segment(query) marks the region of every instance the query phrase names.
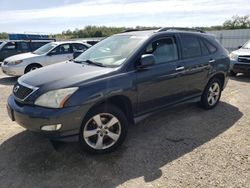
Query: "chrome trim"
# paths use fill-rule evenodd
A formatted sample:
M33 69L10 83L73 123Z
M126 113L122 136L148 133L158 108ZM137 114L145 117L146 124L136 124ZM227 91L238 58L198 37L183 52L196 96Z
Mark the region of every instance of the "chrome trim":
M23 99L21 99L15 96L14 92L13 94L14 98L19 101L23 102L24 101L36 91L40 88L38 87L32 86L25 83L20 80L20 77L17 81L17 83L23 86L33 90L30 94L29 94Z

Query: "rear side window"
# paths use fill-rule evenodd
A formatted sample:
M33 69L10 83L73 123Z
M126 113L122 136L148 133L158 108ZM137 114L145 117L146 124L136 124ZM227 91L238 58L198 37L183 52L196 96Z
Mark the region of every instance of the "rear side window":
M73 43L72 46L73 46L73 50L74 52L77 51L85 51L87 48L85 45L77 43Z
M202 55L201 48L199 41L199 39L197 37L189 35L183 35L181 36L182 46L182 55L184 59L198 57Z
M210 53L211 54L216 52L217 50L217 48L209 42L206 40L204 39L202 40L204 44L205 44L208 49Z
M18 48L21 50L29 50L29 44L26 42L21 42L19 43L18 44Z
M205 46L204 40L200 40L201 49L202 51L202 55L204 55L205 56L210 54L210 52L206 45Z
M33 51L34 51L39 48L48 43L46 42L31 42L31 46Z
M166 37L168 38L161 39L154 42L147 46L145 54L152 54L154 55L156 60L156 64L163 63L165 63L173 61L178 60L178 52L176 43L174 38L170 37Z

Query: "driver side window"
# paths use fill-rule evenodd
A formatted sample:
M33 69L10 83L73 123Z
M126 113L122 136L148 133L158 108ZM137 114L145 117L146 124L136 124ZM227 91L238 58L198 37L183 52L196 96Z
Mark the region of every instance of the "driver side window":
M176 43L174 38L170 37L169 37L155 41L149 45L148 45L146 49L145 54L151 54L155 56L156 64L172 62L173 61L178 60L178 52Z
M56 48L51 51L51 55L59 55L73 53L71 49L71 48L70 44L63 44L56 47Z

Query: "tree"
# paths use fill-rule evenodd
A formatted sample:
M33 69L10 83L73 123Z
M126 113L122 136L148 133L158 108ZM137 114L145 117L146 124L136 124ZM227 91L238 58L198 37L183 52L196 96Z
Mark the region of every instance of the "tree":
M4 32L2 33L0 33L0 39L8 39L8 34Z
M224 29L245 29L250 28L250 17L249 15L243 16L242 17L237 15L235 16L233 16L230 20L226 20L223 24Z

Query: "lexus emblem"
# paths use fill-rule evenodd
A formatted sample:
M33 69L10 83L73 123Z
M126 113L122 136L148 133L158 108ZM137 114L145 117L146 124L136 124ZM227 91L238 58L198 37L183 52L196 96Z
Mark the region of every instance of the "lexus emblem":
M15 86L13 90L15 94L19 89L19 86L17 86L19 85Z

